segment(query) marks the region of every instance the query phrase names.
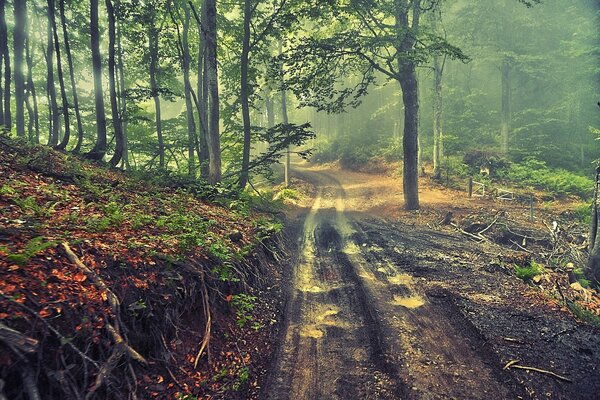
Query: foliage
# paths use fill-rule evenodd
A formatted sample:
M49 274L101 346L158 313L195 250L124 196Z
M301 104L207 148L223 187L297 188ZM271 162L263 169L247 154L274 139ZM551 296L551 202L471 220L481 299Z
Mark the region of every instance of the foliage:
M231 296L231 305L235 308L237 320L237 323L240 328L244 328L247 324L253 320L252 311L254 310L256 299L256 297L246 294L242 293Z
M542 267L537 263L533 260L531 260L528 265L523 266L515 265L515 275L520 279L526 282L530 282L535 276L540 275L543 271Z
M578 175L563 169L554 169L547 167L545 162L533 159L529 159L521 164L514 164L507 170L497 172L500 176L516 184L524 186L530 186L547 191L558 196L574 195L587 200L592 195L593 185L593 181L589 178Z
M23 250L17 253L12 253L7 246L0 246L0 251L6 254L6 258L8 261L16 264L22 266L26 265L31 259L33 257L49 248L56 246L56 243L52 241L47 241L44 237L40 236L32 239L27 242Z

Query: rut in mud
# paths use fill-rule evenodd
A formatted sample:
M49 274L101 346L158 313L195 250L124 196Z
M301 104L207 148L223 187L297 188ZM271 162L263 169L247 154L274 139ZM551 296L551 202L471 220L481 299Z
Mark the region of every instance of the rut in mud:
M358 214L346 209L346 194L342 186L332 175L302 170L303 177L316 185L318 190L313 206L304 220L299 246L300 254L291 278L288 308L282 341L262 397L268 399L429 399L592 398L600 387L600 382L595 369L600 363L600 341L591 328L576 329L575 322L558 313L531 309L523 298L526 288L514 291L514 278L481 268L489 264L489 253L455 236ZM548 376L502 369L506 362L517 359L551 369L560 367L574 378L572 383L564 383ZM520 340L507 342L502 340L513 336ZM517 303L511 302L511 296L521 296Z

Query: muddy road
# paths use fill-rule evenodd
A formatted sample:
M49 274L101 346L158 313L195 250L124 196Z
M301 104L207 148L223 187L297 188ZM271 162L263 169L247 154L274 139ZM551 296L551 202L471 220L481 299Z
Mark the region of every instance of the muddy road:
M493 260L498 248L473 244L461 237L413 225L407 225L357 211L353 206L364 193L351 183L338 180L334 174L300 169L295 172L318 188L312 208L300 222L299 253L290 277L289 296L281 342L263 395L265 399L503 399L531 398L540 399L595 399L600 391L600 336L594 328L579 323L550 303L538 301L534 290L507 273ZM515 368L503 368L512 360L516 366L534 367L546 372Z

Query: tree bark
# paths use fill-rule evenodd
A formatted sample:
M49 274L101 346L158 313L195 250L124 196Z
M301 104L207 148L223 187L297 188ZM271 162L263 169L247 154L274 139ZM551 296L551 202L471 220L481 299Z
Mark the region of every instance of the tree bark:
M162 130L161 107L159 89L157 81L158 53L158 38L159 30L154 25L153 21L148 28L149 48L150 61L149 66L150 82L155 111L155 123L157 136L159 156L159 165L160 169L165 169L165 148Z
M193 9L198 23L198 43L197 66L197 92L198 98L199 130L199 147L198 154L200 169L200 175L203 180L208 180L209 174L209 164L208 129L207 122L208 120L207 105L208 92L206 74L206 39L204 30L206 26L206 13L201 11L205 6L203 0L200 11L202 16L197 15L196 11Z
M24 138L25 134L24 102L25 98L25 78L23 72L23 65L26 34L27 19L26 0L14 0L14 28L13 32L14 54L14 74L15 92L14 94L16 106L15 111L17 136Z
M182 64L184 76L184 83L186 110L188 133L188 172L190 176L195 177L196 175L195 155L196 139L196 127L194 117L194 110L191 93L192 89L190 79L190 62L189 39L189 28L191 16L190 11L190 6L185 3L185 17L183 27L182 52Z
M64 119L64 134L61 141L57 146L58 149L65 150L70 139L70 130L69 107L63 73L61 52L55 16L55 0L48 0L48 7L52 9L50 20L50 23L52 27L53 37L57 62L57 73L61 95L63 119Z
M6 9L6 0L0 0L0 64L3 60L4 70L4 84L3 91L0 95L0 107L2 107L2 120L0 123L4 130L8 131L12 128L11 107L10 109L11 99L11 76L10 55L8 45L8 32L5 15Z
M121 96L119 97L120 103L120 117L123 134L122 168L126 170L130 169L129 161L128 140L128 136L127 105L125 93L126 88L124 68L123 53L121 41L121 7L120 0L115 0L116 12L119 17L117 20L117 44L118 66L119 84Z
M109 95L110 99L112 120L115 138L115 151L109 162L113 166L117 166L121 160L123 152L123 134L121 122L121 117L119 111L119 106L117 90L116 75L116 52L115 48L116 38L116 17L114 8L111 0L105 0L105 4L107 9L108 19L109 49L108 47L109 55L108 61Z
M598 226L600 218L599 214L600 210L600 164L598 164L596 171L596 181L592 207L592 215L590 227L589 244L589 250L588 267L590 270L590 275L595 281L600 282L600 235L598 231Z
M502 95L501 104L501 150L503 155L508 155L509 147L509 141L511 117L511 79L510 75L511 69L511 61L506 57L502 62L501 69L501 97Z
M242 191L246 187L249 176L250 150L251 144L251 127L249 103L249 94L248 71L249 65L250 37L251 35L250 26L252 15L252 7L251 0L244 0L244 14L243 18L244 32L243 42L240 65L241 67L241 90L240 95L243 123L243 148L241 170L239 181L239 187Z
M27 78L27 90L28 94L31 98L33 103L32 115L30 115L30 126L32 123L35 130L35 136L30 138L31 141L35 143L39 143L40 136L39 123L39 110L38 106L36 90L35 85L33 79L33 65L31 53L31 42L30 35L28 35L25 49L26 53L26 61L28 69Z
M404 124L403 147L404 154L403 185L405 210L419 210L418 179L419 175L418 164L418 140L419 118L419 103L418 84L415 61L408 57L414 48L420 13L420 0L412 1L412 25L409 24L409 14L411 6L407 0L396 0L396 28L399 46L398 51L398 80L402 89L402 94L404 106Z
M98 11L98 0L90 0L90 22L91 40L92 62L93 66L94 88L96 119L97 130L96 135L96 142L93 149L85 156L95 160L100 160L105 156L107 149L107 142L106 119L103 94L102 79L102 66L100 50L100 39Z
M443 107L442 82L444 63L442 58L439 54L435 54L433 58L434 77L433 88L434 93L433 104L433 133L434 137L433 158L433 178L439 180L441 177L441 160L443 156L443 134L442 123ZM437 9L433 9L432 26L434 32L438 32L438 24L441 19L441 11Z
M53 147L57 145L59 140L59 129L60 127L58 106L56 96L56 91L54 79L54 44L51 20L53 12L49 2L47 9L48 26L47 27L47 53L46 51L47 76L46 89L49 101L49 109L50 131L48 145Z
M80 152L81 147L83 140L83 128L79 104L78 94L76 84L74 70L73 60L70 46L70 42L67 29L67 22L65 12L65 0L59 0L59 5L61 25L65 50L69 72L71 89L73 98L73 104L77 126L77 140L75 148L72 151L76 153Z
M218 80L217 47L217 17L216 0L205 0L204 11L206 14L206 53L207 77L209 104L209 122L208 126L209 132L208 139L210 159L209 166L209 183L215 184L221 181L221 160L220 137L220 118Z

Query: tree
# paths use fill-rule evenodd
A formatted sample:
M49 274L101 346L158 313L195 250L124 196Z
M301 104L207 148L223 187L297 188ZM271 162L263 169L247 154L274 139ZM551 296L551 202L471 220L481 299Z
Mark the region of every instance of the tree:
M48 0L46 9L48 22L47 27L47 50L45 55L47 68L46 91L48 98L50 132L48 143L49 146L57 146L59 141L60 121L59 111L56 96L56 92L54 74L54 48L55 50L53 31L51 20L54 14L53 4L53 0Z
M299 98L311 100L302 102L330 112L338 112L349 106L357 106L370 85L376 81L376 72L400 85L404 107L403 169L404 207L408 210L419 209L418 184L418 174L419 93L416 66L423 65L434 50L439 54L461 59L466 58L459 49L436 36L422 34L420 27L421 14L424 10L420 0L398 0L379 2L360 0L349 3L343 2L331 2L321 5L319 12L308 10L308 15L318 15L319 19L312 24L322 29L314 29L314 34L296 44L285 57L288 67L287 85L294 90ZM348 88L342 77L361 75L358 83L353 87Z
M14 74L15 92L14 92L16 107L16 123L17 135L20 137L25 137L25 124L24 111L25 89L25 78L23 72L23 65L26 36L27 21L26 0L18 0L14 2L14 15L15 23L13 32L14 52Z
M4 130L10 131L12 124L10 103L11 95L11 78L10 55L8 45L8 32L5 14L6 10L6 0L0 0L0 65L3 60L4 72L4 84L3 91L0 95L0 106L2 109L2 119L0 123Z
M250 151L251 141L251 128L249 98L250 92L248 77L251 31L250 27L252 18L252 4L251 0L244 0L243 22L244 30L242 50L240 63L241 73L241 85L240 98L242 110L243 126L243 149L241 171L239 182L240 189L244 189L247 184L249 177Z
M443 135L442 122L443 108L442 85L442 81L445 59L437 53L433 53L433 72L434 76L433 81L433 135L434 139L433 148L433 178L439 180L441 177L441 162L443 147ZM439 35L440 31L441 17L441 7L436 7L431 14L431 28L434 35Z
M55 15L55 0L48 0L48 8L52 10L49 14L50 19L49 22L51 26L53 34L53 38L57 62L57 73L61 95L62 107L62 112L64 120L64 134L62 140L57 146L58 149L66 149L70 139L70 129L69 106L69 102L67 96L63 73L61 52Z
M102 64L100 50L100 38L98 14L98 0L90 0L90 22L91 42L92 60L94 83L94 90L96 121L96 141L93 149L86 156L92 159L100 160L105 156L107 149L106 117L105 113L102 82Z
M115 151L109 162L112 166L117 166L121 160L124 149L124 141L121 117L119 111L119 105L118 98L121 97L117 92L117 85L116 81L117 77L116 64L116 17L114 7L111 0L105 0L108 16L109 27L108 31L109 39L109 55L108 62L109 94L111 106L112 122L116 141Z
M215 184L221 181L221 155L219 127L220 121L218 78L217 49L217 17L216 0L205 0L203 11L206 15L202 19L206 21L206 67L208 94L208 100L207 104L209 109L208 133L209 163L209 183Z
M67 19L65 13L65 0L59 0L59 8L63 39L67 61L69 72L72 96L73 96L73 104L77 125L77 133L78 133L76 145L73 150L76 154L80 151L83 140L83 127L79 104L79 100L75 78L74 66L67 26Z

